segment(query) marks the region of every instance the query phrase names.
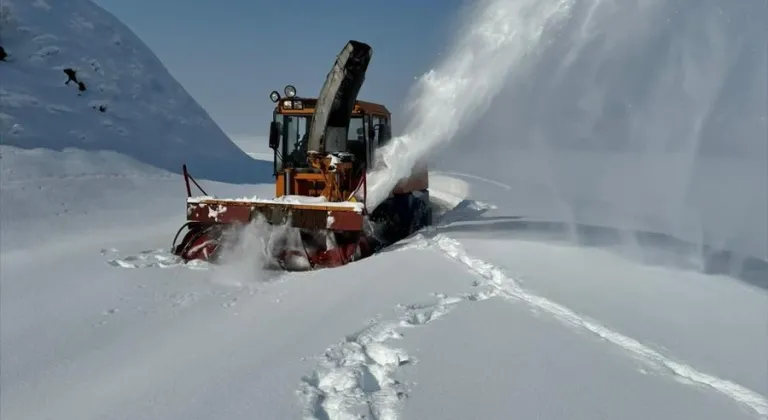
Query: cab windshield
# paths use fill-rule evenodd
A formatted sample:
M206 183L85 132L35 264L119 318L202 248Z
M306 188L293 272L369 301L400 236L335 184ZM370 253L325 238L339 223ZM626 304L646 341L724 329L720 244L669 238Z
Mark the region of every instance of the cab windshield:
M278 158L278 167L283 168L291 167L294 168L304 168L308 167L307 159L308 137L309 130L311 125L312 115L288 115L275 113L274 120L281 126L281 141L280 152ZM348 151L355 154L358 159L365 159L365 133L363 120L363 116L355 116L350 121L348 133Z

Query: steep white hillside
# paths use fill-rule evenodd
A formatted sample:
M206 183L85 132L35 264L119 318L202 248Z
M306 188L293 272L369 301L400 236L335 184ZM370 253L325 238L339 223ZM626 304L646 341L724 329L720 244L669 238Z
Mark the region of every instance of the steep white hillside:
M46 0L3 0L0 21L0 43L10 55L0 66L0 133L2 145L28 149L41 148L57 151L80 149L88 151L114 151L144 164L179 173L182 163L188 163L197 176L228 182L251 181L263 174L264 165L256 164L232 142L168 72L155 55L121 22L89 0L54 1ZM80 91L76 83L65 84L68 78L63 69L74 69L78 80L84 83L86 90ZM116 171L108 158L96 172ZM6 171L12 163L6 159L3 166ZM54 155L57 160L68 159L63 155ZM4 159L11 149L3 148Z

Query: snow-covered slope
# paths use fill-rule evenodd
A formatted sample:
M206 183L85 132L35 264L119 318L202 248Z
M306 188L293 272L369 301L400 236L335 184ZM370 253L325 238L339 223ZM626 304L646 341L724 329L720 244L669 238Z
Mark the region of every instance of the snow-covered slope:
M250 156L256 159L268 161L273 161L273 150L268 148L268 136L235 135L231 135L231 137L233 142Z
M22 54L6 37L24 41L30 30L72 40L82 18L92 23L113 21L89 3L75 0L65 3L14 0L15 30L3 24L1 41L15 59L0 65L0 76L13 75L16 85L3 85L5 101L25 92L39 99L42 106L2 107L22 127L12 145L2 145L0 164L0 410L3 420L71 419L400 419L673 419L754 420L768 417L768 383L765 379L767 292L730 277L641 264L618 256L610 239L591 231L581 233L592 241L576 247L560 224L548 220L547 206L530 206L520 219L521 207L543 190L531 187L512 192L515 181L494 182L495 169L477 160L475 174L431 173L431 195L453 207L435 226L380 255L341 268L304 273L284 274L260 270L257 249L242 249L243 255L222 266L182 265L168 254L169 243L184 220L184 189L180 176L168 172L162 163L174 149L192 159L205 157L206 130L193 130L183 148L167 133L186 132L183 123L147 112L126 122L130 135L149 132L162 120L166 133L152 141L136 135L125 145L99 122L109 114L90 109L71 87L48 85L9 68L16 65L55 77L62 62L44 65ZM85 127L96 147L57 151L48 135L29 135L34 126L52 135ZM204 181L202 187L220 196L270 195L273 184L241 185ZM227 165L209 168L210 178L236 177L243 153L219 135ZM144 111L168 102L169 96L149 98L144 93L135 97L116 95L109 104L131 104ZM93 37L94 44L81 46L74 58L97 56L102 64L114 58L103 46L110 38ZM48 103L65 104L78 117L37 125ZM245 161L255 176L269 178L271 163ZM254 156L261 156L263 142L239 141L240 146ZM195 105L179 112L185 120L200 114ZM68 147L83 146L76 136L62 136ZM128 86L144 83L122 72ZM535 186L535 181L521 176L517 182ZM149 143L162 159L148 156ZM176 86L169 75L166 93Z
M259 182L269 178L269 164L251 158L232 142L168 72L151 51L121 22L89 0L75 0L62 2L9 0L2 2L0 43L10 55L0 66L0 222L3 226L2 244L19 246L32 242L49 240L63 230L50 228L52 224L70 232L80 229L72 222L62 224L59 216L70 215L87 225L95 207L115 209L120 214L131 214L141 208L158 204L158 197L178 205L184 198L184 186L178 174L185 162L196 177L229 182ZM81 93L75 83L66 84L65 68L75 69L77 79L85 84L86 90Z
M2 144L27 149L42 148L59 151L75 148L90 151L115 151L141 163L179 173L183 163L187 163L197 176L229 182L245 182L257 180L259 167L233 143L169 73L153 53L121 22L89 0L52 1L48 0L4 0L2 4L0 43L9 54L7 61L0 63L0 135ZM80 92L76 83L66 84L65 68L75 69L77 79L85 84L86 91ZM99 168L114 173L121 168L106 161ZM54 168L42 168L47 173L54 173ZM56 160L67 159L60 155L54 155Z

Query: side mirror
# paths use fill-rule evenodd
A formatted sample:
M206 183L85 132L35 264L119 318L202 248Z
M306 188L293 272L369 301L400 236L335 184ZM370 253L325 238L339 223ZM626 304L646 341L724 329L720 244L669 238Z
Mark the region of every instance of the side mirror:
M280 139L280 127L278 122L274 121L270 122L269 141L269 147L275 150L279 147Z

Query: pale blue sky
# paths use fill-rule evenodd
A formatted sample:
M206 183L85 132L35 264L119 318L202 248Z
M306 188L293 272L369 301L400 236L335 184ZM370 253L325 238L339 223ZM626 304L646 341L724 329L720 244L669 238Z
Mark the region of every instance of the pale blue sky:
M396 115L403 105L404 97L416 77L427 71L439 57L448 40L444 38L455 24L459 8L467 3L461 0L418 1L406 0L389 0L382 2L365 2L346 0L283 0L270 2L249 0L230 0L226 2L195 0L94 0L131 28L158 56L174 75L228 134L264 135L271 115L272 104L267 97L273 88L281 91L285 84L294 84L300 94L316 95L337 54L348 39L356 39L368 43L374 48L374 54L360 98L385 103Z

